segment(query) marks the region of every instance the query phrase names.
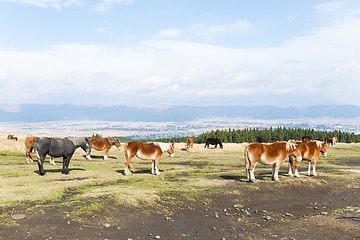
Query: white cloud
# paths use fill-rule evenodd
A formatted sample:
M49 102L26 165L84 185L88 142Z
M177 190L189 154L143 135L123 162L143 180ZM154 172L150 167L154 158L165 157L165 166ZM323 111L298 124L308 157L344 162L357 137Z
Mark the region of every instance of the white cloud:
M58 10L68 7L71 5L83 6L85 3L81 0L0 0L0 2L8 2L17 4L21 4L34 5L41 8L54 8Z
M118 3L122 3L126 5L131 4L133 4L134 0L103 0L100 4L94 7L95 12L99 13L100 14L105 12L112 8L113 6L114 5Z
M189 97L195 99L211 95L220 96L247 96L251 94L260 98L267 95L284 94L292 94L296 96L307 93L322 94L333 93L336 99L358 104L360 100L360 95L356 92L360 87L360 33L358 29L360 18L347 12L334 21L289 40L278 46L265 48L247 49L213 46L214 45L172 40L167 40L188 34L192 31L201 30L210 34L217 34L244 29L252 26L243 21L228 25L212 25L200 24L184 30L174 28L161 31L151 40L143 41L132 47L125 47L75 44L57 45L43 51L25 51L10 49L0 49L0 78L2 82L2 92L0 102L6 102L15 98L17 102L61 101L79 103L91 101L95 93L101 103L112 104L127 101L150 104L158 102L171 102L181 104L182 100ZM113 33L111 28L99 28L94 31L100 34L108 34ZM66 92L66 99L62 98Z
M328 3L318 4L314 5L314 8L323 13L327 13L326 14L335 12L341 10L344 5L348 3L349 2L339 1L333 1Z
M159 31L155 36L154 34L153 38L156 39L168 38L180 36L183 32L182 30L176 29L165 29L167 30L163 30Z
M231 32L241 31L248 28L253 26L252 24L245 20L236 20L235 23L231 24L219 24L207 26L207 24L199 24L188 29L188 30L192 30L194 29L201 32L201 34L208 36Z

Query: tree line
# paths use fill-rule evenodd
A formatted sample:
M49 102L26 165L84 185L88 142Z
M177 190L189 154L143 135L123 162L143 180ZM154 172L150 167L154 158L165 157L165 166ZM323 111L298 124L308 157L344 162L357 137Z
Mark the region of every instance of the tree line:
M218 138L224 143L241 143L245 142L250 143L254 142L269 143L277 141L288 141L289 139L302 141L301 140L303 136L308 136L312 138L310 139L324 141L328 138L337 137L339 142L346 143L356 143L360 142L360 134L356 134L352 133L344 132L340 130L328 131L320 131L312 129L292 128L279 127L275 128L270 127L262 129L257 128L233 129L220 129L208 131L201 134L197 136L190 136L167 138L160 138L146 141L174 142L186 142L188 137L192 137L195 143L205 143L207 138Z

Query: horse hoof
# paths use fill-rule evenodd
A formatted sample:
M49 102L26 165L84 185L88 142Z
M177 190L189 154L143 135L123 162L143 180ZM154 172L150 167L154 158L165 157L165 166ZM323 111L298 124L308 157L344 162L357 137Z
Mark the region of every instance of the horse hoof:
M57 164L53 162L49 164L56 166L55 165Z

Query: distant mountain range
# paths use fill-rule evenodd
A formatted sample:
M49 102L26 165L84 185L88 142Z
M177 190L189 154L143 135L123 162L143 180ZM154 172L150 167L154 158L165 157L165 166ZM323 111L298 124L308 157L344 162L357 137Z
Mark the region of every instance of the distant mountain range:
M266 119L270 120L281 119L294 119L317 118L327 117L328 118L353 118L360 117L360 107L353 105L322 105L295 107L259 106L208 106L204 107L188 106L130 106L122 105L112 106L94 105L90 106L84 105L62 104L58 105L50 104L0 104L0 122L40 122L70 120L86 120L109 121L165 122L174 121L189 121L199 119L218 117L239 118Z

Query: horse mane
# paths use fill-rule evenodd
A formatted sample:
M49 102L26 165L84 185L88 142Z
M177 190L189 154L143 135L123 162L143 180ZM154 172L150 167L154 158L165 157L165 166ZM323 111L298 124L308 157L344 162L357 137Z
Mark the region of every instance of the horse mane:
M315 141L318 148L321 148L322 146L322 142L317 140Z
M286 151L288 151L296 149L296 144L294 142L290 142L293 140L289 140L289 141L284 143L286 143Z
M75 146L79 146L83 144L86 144L86 140L85 139L87 138L83 137L68 137L68 138Z
M150 142L152 143L156 146L160 147L162 152L167 152L171 147L172 146L168 143L156 142Z

